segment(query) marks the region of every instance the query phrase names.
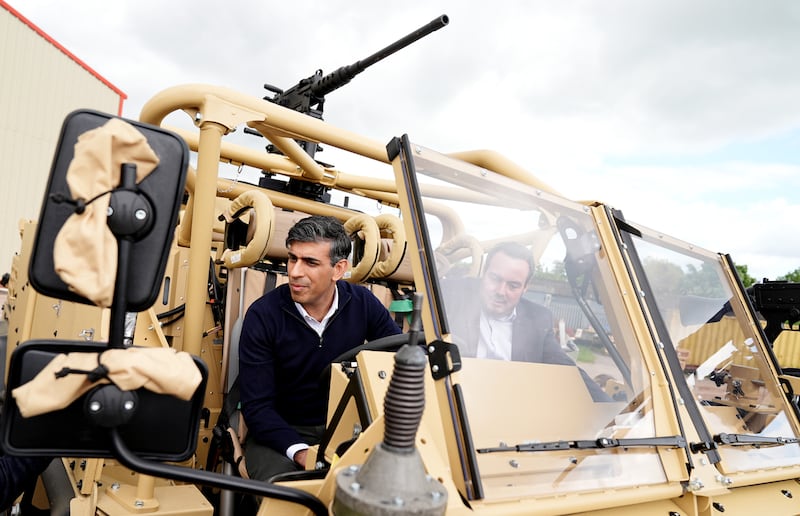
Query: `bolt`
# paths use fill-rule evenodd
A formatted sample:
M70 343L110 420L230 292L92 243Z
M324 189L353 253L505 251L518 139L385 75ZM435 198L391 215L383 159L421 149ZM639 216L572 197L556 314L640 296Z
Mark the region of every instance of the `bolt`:
M421 154L422 152L422 148L418 146L415 147L415 151L417 154Z
M134 216L137 220L143 220L147 218L147 213L144 209L140 209L135 211Z
M438 501L442 496L442 493L438 491L433 491L430 493L432 498L434 501Z
M578 463L578 459L576 457L572 456L570 457L569 458L569 462L572 464L576 464Z
M144 507L144 502L141 500L137 500L134 502L134 506L138 508Z
M353 482L350 486L351 490L355 491L353 492L357 492L360 490L361 486L358 482Z
M693 479L688 482L687 489L691 492L698 491L704 488L704 485L702 481L698 479Z
M126 400L123 405L123 409L127 411L133 410L135 407L135 403L131 400Z
M721 512L725 512L725 508L724 505L718 502L713 502L712 505L717 511Z
M378 377L381 379L385 379L387 376L387 375L386 371L382 370L381 369L378 373Z
M431 344L428 348L429 354L433 354L435 350L435 347L432 345Z
M114 492L115 491L119 490L120 486L120 484L116 482L114 482L113 484L112 482L111 488Z
M519 464L517 460L511 459L509 462L510 466L513 468L518 468L519 466Z
M434 364L431 369L432 369L432 372L437 373L439 370L439 366Z
M109 217L113 215L114 211L112 207L110 205L107 209L107 216Z
M201 112L197 112L194 118L196 122L199 122L203 120L203 116Z
M404 504L404 500L401 498L397 496L395 496L392 500L393 505L398 506L403 506Z
M100 411L102 407L101 403L97 401L92 401L89 405L89 409L91 412L95 412L95 413Z
M784 496L790 499L793 497L791 491L784 489L781 492Z

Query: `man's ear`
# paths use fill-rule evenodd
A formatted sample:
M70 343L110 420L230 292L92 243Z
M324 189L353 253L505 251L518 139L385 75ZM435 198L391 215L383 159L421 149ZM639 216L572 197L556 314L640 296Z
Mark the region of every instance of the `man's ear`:
M347 259L342 259L333 266L334 270L333 275L333 280L336 281L343 278L344 274L346 273L349 268L349 263Z

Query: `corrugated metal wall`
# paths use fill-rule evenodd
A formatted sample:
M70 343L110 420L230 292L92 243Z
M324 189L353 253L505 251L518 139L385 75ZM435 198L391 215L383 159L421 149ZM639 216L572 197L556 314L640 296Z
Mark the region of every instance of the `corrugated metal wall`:
M66 115L75 109L86 108L117 114L121 104L121 95L60 49L13 12L5 3L0 2L0 107L0 202L2 208L0 222L0 274L10 270L13 255L18 252L21 242L18 229L20 219L37 219L61 125Z

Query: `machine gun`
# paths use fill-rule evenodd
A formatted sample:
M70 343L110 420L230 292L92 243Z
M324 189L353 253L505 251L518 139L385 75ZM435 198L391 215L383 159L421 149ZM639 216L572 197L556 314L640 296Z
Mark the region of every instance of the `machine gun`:
M769 281L765 279L763 283L753 284L751 297L755 309L763 316L767 323L764 332L772 345L784 328L784 322L791 326L800 322L800 283L793 283L782 280Z
M301 80L297 84L286 90L265 83L263 87L275 96L265 96L263 99L322 120L326 95L350 82L352 78L367 68L416 41L445 26L449 23L448 15L442 15L375 53L350 65L343 66L323 77L322 70L318 70L311 76ZM330 198L324 186L294 179L290 179L287 183L273 178L269 174L259 181L259 186L327 203ZM320 149L316 142L299 141L297 142L312 159ZM272 145L267 145L267 152L280 152ZM261 135L256 131L245 129L247 133Z
M263 88L274 93L274 97L264 97L264 99L322 120L325 96L348 83L353 78L367 68L416 41L448 24L449 20L447 15L442 15L432 21L366 58L349 65L343 66L328 75L322 76L322 70L318 70L311 76L301 80L295 85L285 91L266 83Z

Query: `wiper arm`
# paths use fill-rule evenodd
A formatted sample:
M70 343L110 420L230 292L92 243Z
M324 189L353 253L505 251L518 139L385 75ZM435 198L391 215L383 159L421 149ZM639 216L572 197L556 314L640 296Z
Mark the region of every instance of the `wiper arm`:
M721 433L713 436L713 438L716 443L723 445L740 446L769 447L800 443L800 439L796 438L759 436L746 434L735 434Z
M477 449L477 453L490 453L514 451L519 452L528 452L579 449L595 449L639 447L661 446L683 448L687 445L683 436L668 436L663 437L624 439L602 438L591 440L556 441L533 443L524 443L516 445Z

